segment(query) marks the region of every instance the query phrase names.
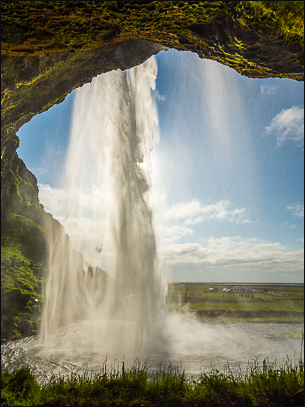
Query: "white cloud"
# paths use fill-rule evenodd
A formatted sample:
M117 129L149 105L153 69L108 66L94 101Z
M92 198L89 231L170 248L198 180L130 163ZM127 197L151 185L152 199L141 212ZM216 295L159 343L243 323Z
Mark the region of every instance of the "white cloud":
M288 204L287 209L292 211L293 215L294 215L301 218L304 217L304 204L295 203L291 205L289 205Z
M64 190L60 189L53 188L48 184L42 184L38 183L39 191L39 199L40 203L44 206L46 212L50 212L55 217L61 215L65 215L66 204L67 200L67 194Z
M209 222L226 222L240 224L246 224L255 222L246 217L246 208L235 208L231 202L227 200L222 200L211 204L205 205L196 199L194 199L190 202L182 202L170 207L165 204L165 195L159 194L160 198L157 206L155 201L156 213L156 234L162 244L172 244L185 237L194 233L195 229L194 227L200 223Z
M294 225L290 225L289 228L292 229L296 229L297 227L297 226L293 224Z
M254 222L245 217L246 208L234 208L231 202L227 200L222 200L213 204L208 205L204 205L196 199L195 199L188 203L182 202L170 208L165 209L162 215L164 221L177 220L183 220L184 225L191 225L203 222L207 220L225 221L239 223L250 223Z
M304 109L297 106L294 106L288 109L284 109L272 119L270 125L266 127L266 134L273 133L277 139L277 143L276 146L279 147L287 140L293 140L301 146L304 142Z
M166 95L161 95L157 89L154 91L154 95L158 101L163 102L166 100Z
M57 219L61 216L72 216L73 211L80 211L84 213L89 211L91 212L98 211L101 200L102 192L98 187L94 186L86 193L76 189L70 194L66 191L64 189L54 188L47 184L38 183L39 191L39 199L46 211L51 213ZM107 201L108 196L107 192L103 192L103 201Z
M260 94L262 95L266 95L268 96L272 94L276 91L277 87L278 86L266 84L265 85L261 85L260 88Z
M191 229L183 226L176 225L172 226L158 225L157 228L157 234L162 236L162 241L167 243L171 243L176 241L180 239L185 236L193 234L195 232Z
M49 172L49 171L43 168L29 168L31 172L33 172L35 174L40 174L42 175Z
M298 237L297 242L304 242L304 238L299 238Z

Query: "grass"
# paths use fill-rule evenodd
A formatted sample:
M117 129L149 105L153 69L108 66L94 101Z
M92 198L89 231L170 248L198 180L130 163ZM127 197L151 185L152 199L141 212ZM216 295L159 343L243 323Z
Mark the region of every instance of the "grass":
M171 310L176 310L192 312L201 319L208 320L218 320L232 322L295 322L304 322L304 287L300 286L298 287L271 285L252 286L252 288L262 291L258 293L253 293L223 292L223 288L230 288L235 287L229 285L217 286L218 291L210 292L211 284L169 284L167 300L167 308Z
M186 378L185 374L170 366L166 369L152 374L146 365L138 362L130 369L126 369L123 362L121 369L114 369L108 370L104 367L101 372L92 377L88 374L66 378L53 378L46 384L39 384L28 367L10 373L6 371L1 373L1 401L3 406L27 405L68 406L174 406L261 406L302 406L304 401L304 364L301 359L294 367L289 360L283 365L279 367L265 359L261 368L255 363L244 373L229 370L225 373L221 373L217 370L213 370L209 373L201 373L197 380Z

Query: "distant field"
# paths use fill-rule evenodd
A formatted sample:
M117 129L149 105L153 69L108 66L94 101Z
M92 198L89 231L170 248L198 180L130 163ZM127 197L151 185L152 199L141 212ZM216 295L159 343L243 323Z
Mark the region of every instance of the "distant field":
M207 283L172 283L168 285L168 294L166 298L167 308L171 310L183 310L194 313L197 317L203 320L210 320L237 322L247 321L260 322L303 322L304 318L304 285L260 284L223 284L219 283L215 284Z

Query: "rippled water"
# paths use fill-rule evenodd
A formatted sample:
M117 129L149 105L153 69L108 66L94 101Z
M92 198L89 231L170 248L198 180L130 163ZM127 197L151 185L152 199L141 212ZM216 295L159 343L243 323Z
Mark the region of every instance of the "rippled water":
M304 324L254 323L237 323L233 324L213 323L203 323L176 315L168 316L166 334L169 345L169 350L165 352L159 352L142 359L154 371L160 368L160 364L164 367L171 365L185 370L187 376L196 378L201 371L209 372L211 368L226 371L229 365L232 370L246 371L247 367L256 361L260 367L264 359L274 362L279 366L286 362L288 358L293 365L299 361L302 349L301 340L287 337L280 339L277 333L293 331L304 331ZM52 376L66 376L72 374L94 373L102 370L106 362L108 368L119 367L124 358L114 360L96 350L90 350L85 343L80 343L78 339L82 337L83 324L77 327L76 324L70 332L62 332L58 334L66 344L66 348L50 349L42 347L37 337L29 337L7 343L1 346L1 368L11 370L25 366L29 366L39 381L44 382ZM129 367L134 363L125 360ZM75 339L74 343L71 338Z

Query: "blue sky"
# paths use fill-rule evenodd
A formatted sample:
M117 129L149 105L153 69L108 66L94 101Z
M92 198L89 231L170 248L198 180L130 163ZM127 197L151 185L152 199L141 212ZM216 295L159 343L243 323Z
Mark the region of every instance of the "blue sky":
M156 231L162 268L170 281L282 282L303 282L304 186L304 84L290 79L252 79L242 76L233 70L214 61L200 60L196 54L171 50L157 54L158 72L154 96L157 100L160 138L153 155L152 187L156 211ZM61 178L68 144L74 95L73 91L61 105L54 106L49 111L35 117L19 130L20 144L18 154L38 179L41 203L55 217L61 220L63 195Z

